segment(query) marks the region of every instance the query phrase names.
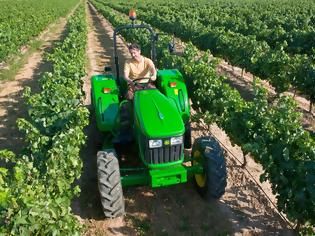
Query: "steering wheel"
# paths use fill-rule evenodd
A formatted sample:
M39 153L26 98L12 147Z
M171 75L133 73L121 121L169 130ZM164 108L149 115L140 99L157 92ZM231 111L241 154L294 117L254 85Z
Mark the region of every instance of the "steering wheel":
M134 85L137 86L141 86L143 89L147 87L145 86L147 86L152 82L151 78L139 78L134 80L133 81ZM139 82L142 80L147 80L147 82Z

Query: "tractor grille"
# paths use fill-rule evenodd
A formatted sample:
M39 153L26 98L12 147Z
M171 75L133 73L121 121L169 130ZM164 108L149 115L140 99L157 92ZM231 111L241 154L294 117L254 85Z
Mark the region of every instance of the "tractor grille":
M181 144L177 145L169 146L171 145L165 146L163 146L159 148L152 148L146 147L146 153L145 158L147 163L150 164L159 164L163 163L174 162L180 160L182 151L183 149L183 145Z

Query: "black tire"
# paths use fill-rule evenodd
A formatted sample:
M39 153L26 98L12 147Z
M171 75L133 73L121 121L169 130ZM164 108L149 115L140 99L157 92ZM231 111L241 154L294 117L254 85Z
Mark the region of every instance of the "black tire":
M201 163L204 168L204 173L200 175L194 175L194 179L195 185L198 191L202 197L208 200L219 199L225 192L225 188L227 184L227 175L226 166L223 149L219 144L214 138L209 136L210 137L202 137L195 140L192 150L192 156L194 159L197 158L197 160L193 161L193 164L197 163Z
M124 200L121 182L120 175L118 159L117 160L116 154L114 150L105 150L107 151L98 152L97 156L98 176L98 184L103 210L105 217L110 218L115 218L120 216L124 214Z
M191 131L191 124L189 123L188 122L185 126L184 142L184 148L186 149L190 149L192 146Z

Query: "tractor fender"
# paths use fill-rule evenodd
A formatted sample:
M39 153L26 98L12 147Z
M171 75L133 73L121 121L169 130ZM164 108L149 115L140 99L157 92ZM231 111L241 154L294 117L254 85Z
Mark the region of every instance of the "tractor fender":
M157 74L157 86L160 90L170 101L177 109L183 120L185 124L189 122L190 114L190 105L186 86L185 82L180 72L176 69L171 69L173 70L159 70Z
M91 99L93 108L95 112L97 127L101 132L112 131L115 127L119 109L119 90L117 86L116 81L112 75L98 75L91 78Z

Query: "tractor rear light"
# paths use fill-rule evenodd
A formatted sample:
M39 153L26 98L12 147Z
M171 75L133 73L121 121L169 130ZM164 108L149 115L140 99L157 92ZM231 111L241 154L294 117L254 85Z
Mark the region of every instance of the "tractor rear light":
M180 136L176 137L172 137L171 140L171 145L176 145L184 143L183 142L183 136Z
M149 147L152 148L157 148L162 147L162 140L149 140Z
M110 93L111 92L111 88L103 88L103 93L106 94Z
M171 88L175 88L177 85L177 83L175 82L170 82L169 85Z

